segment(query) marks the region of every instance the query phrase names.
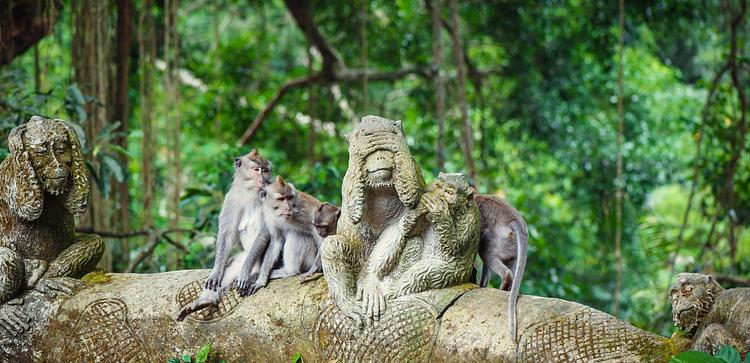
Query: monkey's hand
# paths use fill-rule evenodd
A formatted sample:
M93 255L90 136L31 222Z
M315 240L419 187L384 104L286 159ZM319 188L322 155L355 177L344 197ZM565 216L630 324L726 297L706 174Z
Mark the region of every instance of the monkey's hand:
M375 277L368 277L357 289L357 298L361 303L361 309L365 312L365 316L372 320L379 320L386 307L385 297L380 288L380 283Z
M221 284L223 279L224 269L214 269L205 284L205 288L213 291L217 291L221 288Z
M68 277L56 277L52 278L41 278L34 288L34 289L55 298L59 292L65 295L73 295L77 289L81 287L82 283L78 280Z

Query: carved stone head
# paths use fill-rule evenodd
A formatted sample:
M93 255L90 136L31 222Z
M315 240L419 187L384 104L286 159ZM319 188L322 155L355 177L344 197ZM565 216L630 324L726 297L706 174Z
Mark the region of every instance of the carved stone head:
M353 223L357 224L364 215L366 190L395 188L401 202L412 209L417 205L425 184L419 168L411 156L404 135L401 121L396 121L374 116L365 116L351 133L346 136L349 147L349 165L342 187L344 204L343 208L347 209L346 213Z
M469 184L465 176L460 173L446 173L440 172L436 181L428 186L428 192L432 192L434 189L442 193L449 205L453 206L458 205L464 205L466 201L473 202L474 190ZM463 198L462 201L458 199Z
M86 170L79 141L72 127L64 121L57 119L52 120L34 115L28 122L13 129L9 137L10 156L3 164L7 166L2 172L11 174L2 176L10 182L2 196L13 212L25 220L35 220L41 215L43 208L44 193L64 197L64 203L70 212L76 215L82 214L86 210L89 185Z
M675 325L691 335L701 324L712 307L716 298L723 290L713 277L709 275L694 273L682 273L677 276L677 280L669 290L669 295L672 305L672 314Z

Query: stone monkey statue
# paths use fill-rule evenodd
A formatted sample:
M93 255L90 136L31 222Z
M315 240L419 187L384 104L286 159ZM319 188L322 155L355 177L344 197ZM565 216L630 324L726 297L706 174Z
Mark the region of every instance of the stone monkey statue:
M330 294L341 312L357 321L361 321L365 313L357 302L356 295L358 280L376 243L382 239L392 239L397 237L399 220L411 208L416 207L425 185L421 172L409 152L400 122L373 116L366 116L347 137L349 152L349 165L342 183L342 212L337 227L337 234L326 238L321 250L323 271L328 284Z
M238 278L260 230L263 222L261 209L262 201L265 195L266 186L271 180L271 164L261 156L257 149L253 149L250 153L234 159L234 177L230 189L225 196L219 218L219 228L216 241L216 254L212 273L205 285L205 289L197 299L184 307L177 313L176 321L182 321L190 314L210 306L217 305L233 285ZM228 254L234 245L240 246L240 252L230 258ZM259 268L259 263L250 265L251 273Z
M386 300L420 291L448 287L468 281L479 242L479 214L473 199L465 198L451 209L445 199L435 198L444 211L435 213L436 222L423 218L415 228L415 233L402 242L405 246L390 273L379 279L370 267L384 257L394 253L401 236L400 221L410 210L418 208L425 186L421 171L410 154L400 122L367 115L346 138L349 144L349 164L342 186L342 214L337 227L337 234L327 237L322 249L323 270L328 283L329 292L340 312L360 323L367 317L377 319L385 307ZM449 219L462 224L450 229L443 229ZM446 235L454 237L448 241Z
M724 290L710 275L694 273L680 273L676 281L669 290L669 295L672 305L672 314L675 325L684 331L687 336L693 338L693 349L715 354L723 345L731 345L738 349L741 355L746 355L750 350L750 287Z
M482 276L480 282L480 287L486 287L492 271L503 277L503 282L500 288L504 290L510 290L508 309L509 309L509 332L514 342L516 338L516 302L526 264L528 245L528 233L526 223L518 211L500 198L476 193L474 197L479 209L481 217L481 233L479 249L479 254L483 262Z
M473 271L473 264L479 239L479 211L474 200L474 192L462 174L440 173L437 179L427 187L417 207L406 214L400 221L400 232L393 245L384 244L376 246L376 251L381 253L372 253L367 275L382 280L395 269L402 258L401 254L408 240L419 235L420 231L425 229L428 219L437 236L435 240L425 239L425 244L422 248L422 256L417 256L418 261L406 268L402 278L387 279L381 284L383 292L378 292L377 288L370 290L370 296L367 295L367 283L358 290L358 296L362 301L362 308L366 310L369 317L377 319L385 307L385 300L430 289L446 287L468 281Z
M286 182L278 175L276 181L267 187L267 197L263 204L263 227L259 233L257 239L249 253L238 281L238 290L242 296L251 295L267 285L269 280L293 276L304 272L303 281L320 270L320 258L319 249L322 243L322 239L317 233L313 224L313 217L321 202L309 195L296 190L293 185ZM253 281L248 268L253 262L263 259L257 275L257 280ZM281 255L282 266L277 269L273 269L278 260Z
M10 154L0 165L0 303L6 303L24 289L36 288L44 291L55 290L71 294L77 282L63 278L79 278L94 268L104 251L103 241L97 236L91 235L75 236L74 216L82 214L86 210L89 187L87 173L79 141L72 127L62 120L50 120L34 115L28 122L13 129L9 137ZM12 316L0 316L0 326L10 332L23 330L26 317L19 314Z

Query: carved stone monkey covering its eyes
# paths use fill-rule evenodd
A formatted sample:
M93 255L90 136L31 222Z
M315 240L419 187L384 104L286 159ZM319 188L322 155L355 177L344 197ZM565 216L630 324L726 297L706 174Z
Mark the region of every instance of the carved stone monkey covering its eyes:
M56 278L65 277L80 277L95 267L105 247L98 236L76 236L74 230L74 216L82 214L86 210L89 185L85 166L79 141L71 126L61 120L50 120L35 115L29 122L12 129L9 138L10 155L0 164L0 271L0 304L7 302L24 289L41 288L71 292L75 282ZM9 319L1 319L0 327L10 331L18 331L23 324L19 324L25 317L14 316Z

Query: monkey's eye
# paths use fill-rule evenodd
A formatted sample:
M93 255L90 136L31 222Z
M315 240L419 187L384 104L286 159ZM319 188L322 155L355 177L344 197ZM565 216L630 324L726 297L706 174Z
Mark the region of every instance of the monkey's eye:
M57 154L61 154L65 152L66 150L66 146L64 144L60 144L55 147L55 151Z
M47 153L47 148L43 147L37 147L35 150L35 152L39 155L43 155Z
M683 295L690 294L693 290L693 286L689 285L685 285L687 286L683 286L682 291L681 291Z

